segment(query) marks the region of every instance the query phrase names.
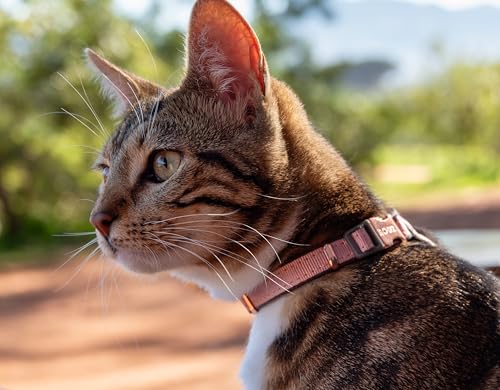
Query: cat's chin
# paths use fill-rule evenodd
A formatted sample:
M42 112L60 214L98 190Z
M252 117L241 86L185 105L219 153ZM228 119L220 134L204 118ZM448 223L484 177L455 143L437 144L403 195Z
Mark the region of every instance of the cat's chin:
M135 273L146 274L150 274L172 270L182 265L179 260L174 258L163 256L157 257L159 256L154 257L150 254L138 251L122 250L118 250L111 258L127 270Z

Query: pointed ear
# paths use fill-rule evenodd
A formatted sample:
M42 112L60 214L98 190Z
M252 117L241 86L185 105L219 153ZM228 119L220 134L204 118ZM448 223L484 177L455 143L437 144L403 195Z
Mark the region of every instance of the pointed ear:
M252 95L256 92L265 97L268 88L269 78L267 65L257 37L251 27L238 12L226 0L198 0L193 9L191 17L188 39L188 68L186 80L194 80L196 85L205 85L227 98Z
M114 115L121 116L127 111L131 109L144 99L150 97L158 96L160 92L160 87L150 82L121 69L116 66L97 54L92 50L87 47L84 51L89 66L99 78L102 89L104 93L114 104Z

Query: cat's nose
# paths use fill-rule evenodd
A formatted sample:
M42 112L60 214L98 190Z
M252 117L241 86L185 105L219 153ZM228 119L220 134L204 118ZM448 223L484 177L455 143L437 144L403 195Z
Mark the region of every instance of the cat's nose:
M91 224L106 238L109 236L111 225L115 218L110 213L106 212L98 212L91 215L90 220Z

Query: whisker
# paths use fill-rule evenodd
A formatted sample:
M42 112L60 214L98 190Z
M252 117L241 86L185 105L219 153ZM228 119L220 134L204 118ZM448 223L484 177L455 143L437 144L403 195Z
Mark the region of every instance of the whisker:
M95 231L91 231L93 232L66 232L58 234L54 234L51 236L56 237L66 237L83 236L94 235L96 234Z
M135 98L137 102L137 106L139 107L139 113L140 111L142 121L140 121L140 123L144 124L144 114L142 108L141 103L137 95L134 90L134 89L127 81L127 83Z
M58 72L57 73L58 75L69 84L72 88L82 99L91 112L95 118L103 134L107 134L102 123L94 110L92 106L83 96L79 91L62 73Z
M87 248L91 246L96 243L97 243L97 238L95 238L90 241L75 250L72 251L66 254L71 254L71 256L66 260L58 267L52 272L56 273L58 271L67 264L79 254Z
M101 307L101 308L105 313L109 312L109 292L108 295L108 304L106 304L106 301L105 296L106 298L105 289L105 282L108 275L111 271L110 272L111 268L108 263L107 265L106 263L107 267L105 271L104 266L101 270L101 273L99 283L100 287Z
M144 225L155 224L166 223L171 221L174 220L195 216L228 216L233 215L240 211L242 209L237 209L235 210L230 212L224 213L197 213L178 216L173 217L165 219L166 220L150 221L142 224Z
M282 261L276 249L266 237L256 229L252 227L249 225L241 223L241 226L243 226L253 231L263 238L271 248L275 254L277 259L280 264L282 263ZM232 221L227 221L230 222Z
M212 248L215 252L233 259L240 263L245 265L259 273L285 291L293 294L293 292L289 290L272 278L274 278L282 282L290 287L294 287L284 280L279 277L271 271L266 269L260 270L256 267L253 266L245 261L245 258L235 253L214 245L208 244L204 241L194 240L199 242ZM236 258L240 257L241 259ZM174 241L177 239L173 239ZM266 273L262 272L265 271ZM272 277L268 276L271 275Z
M160 262L157 256L156 255L149 247L145 246L143 246L147 249L148 249L152 256L152 259L155 264L157 272L159 271L161 266L160 267Z
M131 108L134 112L138 122L138 124L140 124L140 120L139 116L135 107L130 100L116 85L108 76L103 73L100 75L105 78L110 84L114 86L115 90L125 99L130 106ZM130 88L130 84L127 83L129 86Z
M49 115L55 115L60 114L69 115L75 119L77 119L75 117L85 121L89 124L93 126L95 130L99 131L99 129L95 123L86 117L82 115L71 112L67 110L62 110L64 111L57 111L49 112L42 114L38 115L38 117L41 117ZM96 136L97 136L97 134L93 132Z
M73 113L66 110L62 107L60 109L65 113L70 116L76 120L82 125L85 127L93 134L97 137L99 137L99 135L91 128L74 114Z
M95 200L91 199L81 198L77 200L82 201L86 201L91 203L95 203Z
M78 78L79 77L80 84L85 96L86 97L89 104L93 113L95 113L95 110L87 93L83 83L82 80L81 76L79 74ZM102 134L107 137L111 136L109 134L103 126L102 123L98 120L98 122L102 130ZM98 119L97 117L95 118Z
M308 196L308 194L306 194L301 196L293 197L295 196L289 197L280 197L264 194L256 194L259 196L275 200L290 201L297 201L304 198Z
M159 97L159 93L156 101L155 102L153 109L153 117L150 121L148 128L148 133L152 133L151 132L154 126L154 122L155 122L158 111L160 101Z
M150 240L158 242L163 245L170 245L174 247L176 247L189 253L200 260L212 269L223 284L234 298L236 300L240 299L234 294L234 293L227 283L217 270L216 270L214 266L200 256L194 252L190 250L179 245L156 238L149 238Z
M234 280L232 276L227 268L220 258L217 255L207 248L203 248L207 250L213 255L221 265L228 276L233 282ZM167 233L167 234L179 237L183 239L187 242L191 242L196 245L204 247L203 246L198 240L196 240L177 234L173 233Z
M101 248L97 247L80 263L76 270L71 276L62 286L55 290L55 292L59 292L67 286L68 286L71 281L80 273L83 268L83 267L100 249Z
M75 144L71 145L68 146L72 147L79 147L88 149L96 153L100 153L101 151L99 149L86 145Z
M148 52L152 63L154 68L156 77L156 81L160 81L158 79L158 70L153 56L148 44L146 42L140 33L137 29L134 29L135 32L139 37L146 48Z
M182 228L180 229L191 231L195 231L205 233L209 233L223 238L238 245L239 246L251 255L260 269L262 270L264 269L255 255L244 245L240 242L236 240L230 238L226 236L219 233L203 229L187 228ZM175 229L174 227L170 228L166 227L168 228L161 229L162 231Z
M254 231L251 226L235 221L223 220L211 219L207 219L203 220L196 220L184 222L177 222L174 224L168 226L188 225L192 223L195 227L200 226L197 222L206 222L210 224L202 226L215 227L219 226L222 227L228 227L228 225L219 224L217 225L213 224L213 222L220 222L230 224L231 226L236 225L236 229L248 231ZM309 244L303 244L297 243L290 241L265 233L261 233L263 236L285 243L296 246L301 246L306 247L311 245ZM242 225L239 228L238 225Z

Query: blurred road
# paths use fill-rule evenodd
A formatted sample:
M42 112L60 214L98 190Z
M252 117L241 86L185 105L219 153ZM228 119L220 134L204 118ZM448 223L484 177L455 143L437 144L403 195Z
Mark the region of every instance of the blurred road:
M67 283L77 269L78 260L55 272L57 266L35 267L0 272L0 390L95 390L240 389L238 371L251 318L239 303L214 302L204 293L191 286L181 284L166 275L152 278L132 276L98 261L85 265L76 277Z

